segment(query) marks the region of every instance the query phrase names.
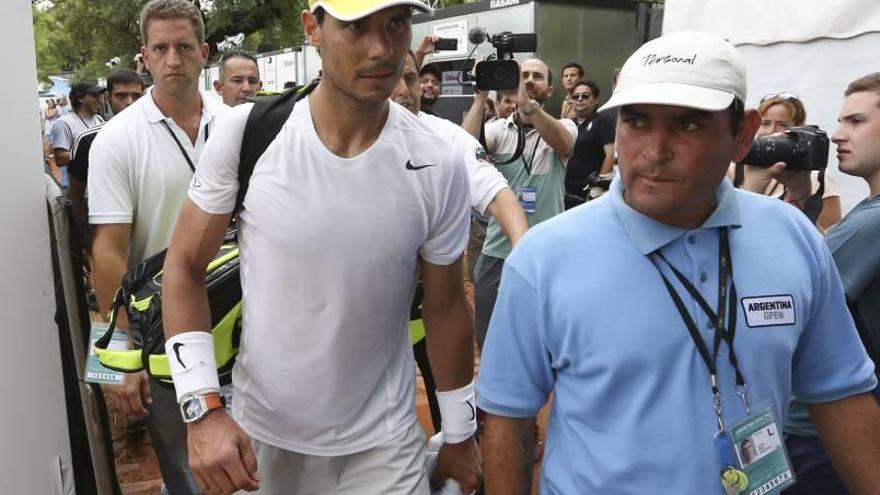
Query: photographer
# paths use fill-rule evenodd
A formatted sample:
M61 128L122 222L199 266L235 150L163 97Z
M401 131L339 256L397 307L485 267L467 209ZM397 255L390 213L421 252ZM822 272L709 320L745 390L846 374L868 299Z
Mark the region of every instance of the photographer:
M511 95L518 110L507 119L495 121L485 126L486 150L497 163L512 158L517 148L519 132L517 118L525 131L524 151L518 160L498 167L518 197L531 227L562 212L565 168L577 135L577 127L571 119L557 120L543 109L543 104L552 94L552 74L547 64L540 59L532 58L520 63L521 75L518 91ZM502 267L511 247L497 222L493 218L489 224L482 252L475 269L475 328L478 345L482 348L497 293ZM473 104L461 126L474 136L479 138L484 104L488 98L488 92L477 90Z
M749 191L764 195L778 197L796 205L803 209L808 198L819 191L818 171L791 171L784 162L778 162L769 167L744 166L742 188ZM803 104L798 97L790 93L777 93L764 96L760 101L758 108L762 120L756 138L773 135L780 135L791 128L803 126L806 120L806 112ZM821 210L814 222L822 234L841 219L841 208L836 183L830 176L825 175Z

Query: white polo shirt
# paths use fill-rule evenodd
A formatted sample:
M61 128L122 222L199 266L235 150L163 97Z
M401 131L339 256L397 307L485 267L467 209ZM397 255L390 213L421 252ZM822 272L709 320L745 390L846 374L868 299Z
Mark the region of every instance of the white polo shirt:
M91 224L133 224L129 258L129 267L167 247L193 173L183 153L197 166L206 139L213 132L213 119L229 108L221 102L202 96L202 112L197 140L194 144L180 127L157 107L152 96L153 88L149 88L146 94L127 109L106 123L92 144L89 156L88 186L89 220Z
M255 166L239 220L243 297L243 333L233 378L236 389L233 416L251 437L286 450L314 455L338 456L363 451L390 440L417 421L414 411L414 370L408 323L419 258L436 265L448 265L460 258L467 243L469 218L467 172L460 154L449 152L449 145L418 118L394 102L378 140L357 157L341 158L326 148L315 131L308 98L297 103L288 121ZM233 210L238 189L238 166L243 133L251 104L237 106L218 124L190 188L189 197L206 213L223 214Z
M499 191L509 187L506 179L490 161L484 149L476 139L461 127L448 120L421 112L417 115L434 131L452 143L456 150L462 155L469 174L470 194L470 206L481 215L485 215L488 207Z

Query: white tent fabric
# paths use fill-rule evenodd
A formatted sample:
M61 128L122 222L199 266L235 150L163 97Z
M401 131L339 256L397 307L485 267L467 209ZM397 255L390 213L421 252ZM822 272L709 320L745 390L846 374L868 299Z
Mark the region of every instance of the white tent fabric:
M749 91L746 106L755 106L761 97L770 93L791 92L802 98L807 110L807 123L818 125L831 135L837 127L837 117L844 98L843 93L848 83L861 76L880 71L880 0L811 0L793 1L771 0L666 0L663 33L684 30L698 30L714 32L732 41L744 56L747 65ZM863 180L842 174L837 170L836 147L832 144L829 153L828 173L838 181L844 214L867 195L868 189Z
M843 39L850 38L869 32L880 31L880 3L876 0L667 0L665 6L663 32L697 29L720 33L737 45L746 44L765 45L781 42L803 42L822 38Z

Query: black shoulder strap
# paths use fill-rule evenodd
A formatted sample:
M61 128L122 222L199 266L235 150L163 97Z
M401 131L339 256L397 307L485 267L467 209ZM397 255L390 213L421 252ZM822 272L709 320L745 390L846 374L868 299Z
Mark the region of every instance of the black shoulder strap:
M245 127L240 154L239 175L239 187L235 210L237 214L242 208L245 195L256 163L280 131L290 115L296 102L300 100L310 93L318 83L314 83L298 89L291 89L279 95L263 97L257 99L250 113Z

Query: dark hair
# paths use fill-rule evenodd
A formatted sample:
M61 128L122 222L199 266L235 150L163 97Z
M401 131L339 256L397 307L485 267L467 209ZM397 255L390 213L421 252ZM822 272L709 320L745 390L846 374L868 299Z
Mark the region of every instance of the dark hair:
M579 86L587 86L591 91L594 97L598 99L600 95L600 89L598 85L594 81L590 80L580 81L574 88L575 90Z
M238 49L234 49L229 51L223 52L219 62L218 71L219 69L219 79L223 81L227 62L234 58L242 58L252 61L256 67L257 66L259 72L259 65L255 57L251 54L243 50Z
M566 69L571 68L575 68L577 69L580 76L583 77L585 73L583 66L576 62L569 62L563 66L561 72L564 73Z
M123 69L119 69L113 72L107 77L106 84L108 93L112 93L114 88L116 85L139 84L142 91L145 85L143 80L141 78L133 69L124 68Z
M144 6L141 12L139 21L141 34L144 45L148 44L147 34L149 21L156 19L164 20L173 19L186 19L190 21L193 27L196 38L200 44L205 42L205 29L201 11L191 1L185 0L152 0Z
M730 116L731 131L735 137L736 136L739 126L743 119L745 111L745 107L742 101L735 97L728 109Z
M880 93L880 72L876 72L859 78L851 82L845 91L844 95L847 97L856 92L873 92Z
M324 21L325 15L325 11L323 7L318 7L314 10L313 14L315 17L318 24L318 25L322 25Z

